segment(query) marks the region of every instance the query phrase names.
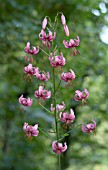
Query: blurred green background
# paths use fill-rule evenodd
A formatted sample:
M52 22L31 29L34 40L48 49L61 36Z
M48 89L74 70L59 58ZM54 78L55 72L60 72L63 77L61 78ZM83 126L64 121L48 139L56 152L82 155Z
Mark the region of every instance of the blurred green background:
M71 33L70 37L74 38L78 35L81 40L80 46L78 48L81 54L75 57L70 55L71 50L66 50L62 44L62 40L66 38L62 27L58 28L56 43L61 45L61 50L66 58L67 64L64 68L65 72L72 68L76 74L73 87L65 88L62 83L58 95L58 99L57 103L65 102L68 110L72 107L74 109L76 117L75 123L77 124L90 122L93 117L97 123L96 135L89 137L85 134L83 134L80 128L73 130L70 135L65 138L65 140L68 144L68 150L64 154L62 158L62 170L76 170L80 168L80 170L108 170L108 110L107 106L108 88L107 84L108 76L108 46L107 48L108 40L108 0L49 0L0 0L0 170L56 170L56 157L51 148L51 140L47 138L40 132L39 136L31 141L27 140L24 136L24 133L22 129L24 122L28 122L33 125L33 124L38 123L42 127L50 130L53 124L53 117L44 110L36 103L34 103L32 108L27 109L26 114L19 110L20 106L18 102L18 98L21 94L32 97L34 96L34 92L38 87L38 83L36 79L31 83L24 80L23 68L28 64L24 60L25 53L23 50L27 42L30 41L33 46L39 44L38 34L40 33L42 20L47 15L53 19L58 12L63 12L66 17L69 28ZM87 106L81 106L81 103L74 102L73 98L75 90L82 90L85 88L89 89L90 95ZM50 70L48 59L41 51L37 56L34 56L35 61L34 65L45 70L45 71ZM46 104L46 108L50 109L50 100ZM50 88L50 84L47 82L47 88Z

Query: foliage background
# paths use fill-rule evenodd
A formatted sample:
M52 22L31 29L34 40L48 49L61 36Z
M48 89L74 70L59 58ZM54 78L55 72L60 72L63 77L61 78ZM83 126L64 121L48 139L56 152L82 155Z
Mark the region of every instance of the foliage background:
M72 107L75 111L76 117L75 123L89 122L93 117L97 123L97 131L96 136L89 137L81 132L80 128L73 130L69 137L65 139L69 145L68 151L63 156L63 160L62 169L71 170L71 169L75 170L79 168L82 170L108 170L108 160L107 162L108 154L107 150L108 136L108 125L107 121L108 115L107 103L108 99L107 87L108 73L108 52L107 44L102 42L101 36L104 29L108 27L108 0L102 0L57 0L34 0L30 1L26 0L7 0L3 1L1 0L0 4L0 76L0 122L0 170L51 170L56 168L55 164L56 162L55 156L51 149L51 141L40 133L39 137L35 138L30 143L24 136L22 128L25 121L33 125L36 121L41 127L45 127L48 131L53 123L53 117L52 117L39 107L37 103L34 103L32 108L28 109L25 114L17 108L21 107L18 103L18 97L22 94L33 97L34 92L37 88L38 85L35 79L33 84L24 81L23 67L27 65L24 61L24 54L23 50L27 41L31 42L33 46L39 44L38 35L41 29L41 23L44 16L48 15L53 19L56 14L59 11L63 12L66 17L69 28L71 33L71 37L74 38L78 35L80 36L81 42L79 49L81 53L79 56L73 57L69 57L70 51L64 49L63 45L60 47L67 60L67 66L64 68L67 72L71 67L75 72L77 77L72 88L66 89L63 83L58 95L63 97L58 99L58 103L65 102L68 110ZM73 100L74 92L77 89L83 90L85 88L89 89L90 95L87 107L83 106ZM47 61L47 56L43 55L43 53L39 53L35 58L35 65L39 65L39 68L44 68L45 71L49 69ZM62 26L58 31L58 38L56 41L60 46L65 38ZM50 106L50 100L46 104L48 109ZM50 88L49 82L46 86Z

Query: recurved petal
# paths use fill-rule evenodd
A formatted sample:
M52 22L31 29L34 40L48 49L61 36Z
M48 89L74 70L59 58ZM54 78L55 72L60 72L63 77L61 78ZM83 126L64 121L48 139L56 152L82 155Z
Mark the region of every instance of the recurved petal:
M23 128L24 131L26 131L28 125L29 124L25 122Z
M84 89L84 91L86 94L86 99L89 95L89 93L87 89Z
M23 95L21 95L18 100L19 102L20 104L23 97Z
M62 149L63 146L62 143L58 143L58 148Z
M70 116L73 120L75 117L73 109L70 109Z
M30 48L30 42L27 42L27 44L25 48L25 52L27 49L27 52Z
M38 136L39 132L38 129L37 131L33 131L32 134L32 136Z
M43 86L39 86L39 94L43 92Z
M82 124L82 131L84 132L88 132L88 130L84 124Z
M60 112L59 115L60 119L62 116L62 112Z
M78 90L75 91L75 92L80 99L82 96L82 92Z
M51 91L48 91L47 96L47 98L50 98L51 96Z
M96 123L94 119L92 119L92 123L93 122L95 127L96 127Z
M37 130L38 128L38 124L35 124L33 128L33 130Z
M57 141L54 141L52 144L52 146L53 150L57 150Z
M62 152L65 152L67 149L67 145L65 141L64 146L63 148L62 146Z

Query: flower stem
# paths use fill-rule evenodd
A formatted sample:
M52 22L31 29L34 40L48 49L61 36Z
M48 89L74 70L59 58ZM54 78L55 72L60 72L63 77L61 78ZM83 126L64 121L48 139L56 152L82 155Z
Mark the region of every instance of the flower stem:
M57 144L59 140L59 134L58 123L56 109L56 92L57 92L55 84L55 69L53 66L53 95L54 105L55 111L54 109L55 123L56 134ZM59 164L58 168L59 166L58 170L61 170L61 159L59 154L58 159L58 166ZM58 88L57 87L57 89L58 89Z
M61 83L61 79L55 91L55 93L56 93Z
M51 111L50 111L40 103L38 104L44 109L51 114Z
M49 138L52 138L50 136L39 127L38 128L43 134Z
M33 100L36 100L41 107L51 114L51 111L49 110L45 107L39 102L38 101L37 99L33 98Z
M55 70L53 66L53 94L54 106L55 110L54 111L55 121L56 135L57 143L59 138L58 133L58 128L57 121L56 108L56 97L55 93L56 93L55 80Z
M59 154L58 158L59 164L59 170L61 170L61 156Z
M65 136L70 133L73 129L78 127L82 125L83 124L80 124L76 126L69 130L68 132L64 133L63 137L59 139L60 142L63 138L64 139Z
M48 56L49 56L49 54L41 48L39 49Z

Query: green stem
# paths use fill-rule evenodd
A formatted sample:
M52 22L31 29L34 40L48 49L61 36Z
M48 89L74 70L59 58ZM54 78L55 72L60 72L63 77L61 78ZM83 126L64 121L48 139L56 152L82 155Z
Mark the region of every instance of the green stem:
M53 91L54 95L53 93L54 100L53 98L54 102L54 108L55 108L54 112L55 120L56 131L56 135L57 143L59 138L58 133L58 128L57 121L56 108L56 97L55 93L56 93L55 80L55 70L53 66Z
M45 107L40 103L38 103L41 107L51 114L52 112ZM32 99L37 101L39 101L34 98Z
M49 54L45 52L41 47L40 50L47 55L50 56Z
M55 91L55 93L56 93L61 83L61 79Z
M50 111L45 107L41 104L39 104L41 107L51 114L51 111Z
M58 140L60 141L68 134L75 128L76 128L82 125L83 124L81 124L77 125L76 127L74 127L63 135L63 137Z
M58 86L56 90L55 81L55 69L53 66L53 96L54 100L53 98L54 102L54 106L55 110L54 110L55 124L56 134L57 144L59 140L59 135L58 122L57 118L56 105L56 93L58 88ZM58 159L59 170L61 170L61 159L59 154Z
M46 136L51 139L52 138L39 127L37 128Z
M61 170L61 158L60 154L58 158L59 164L59 170Z

